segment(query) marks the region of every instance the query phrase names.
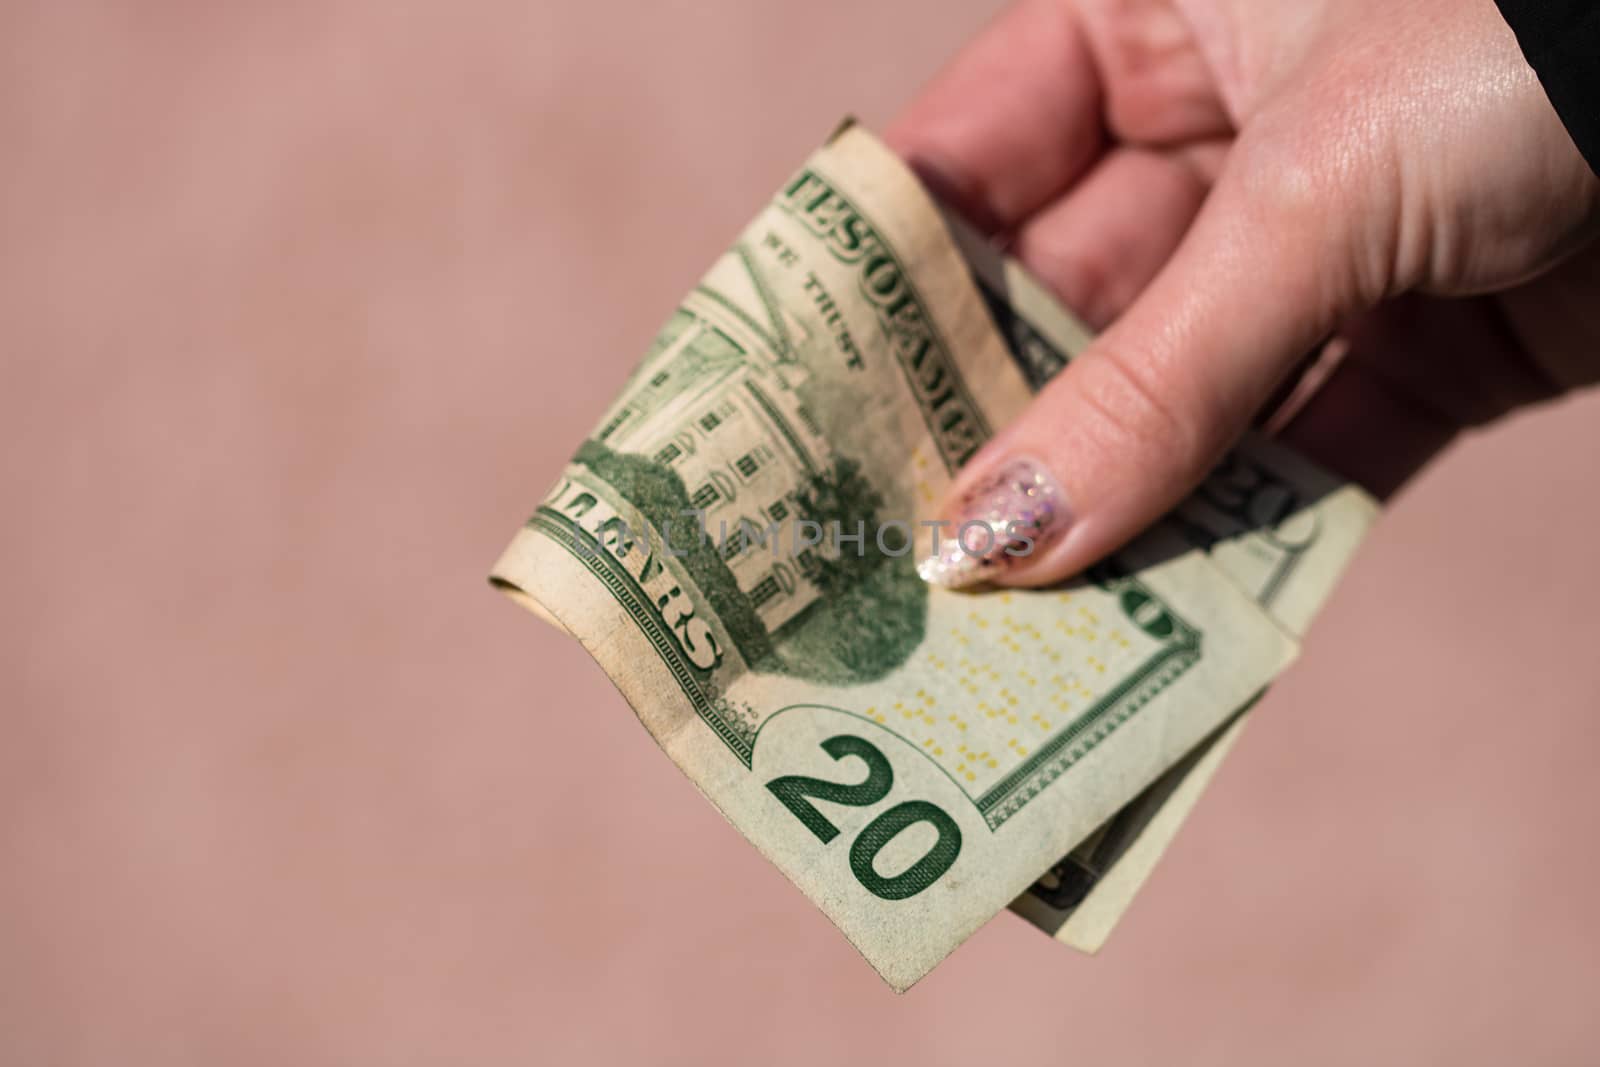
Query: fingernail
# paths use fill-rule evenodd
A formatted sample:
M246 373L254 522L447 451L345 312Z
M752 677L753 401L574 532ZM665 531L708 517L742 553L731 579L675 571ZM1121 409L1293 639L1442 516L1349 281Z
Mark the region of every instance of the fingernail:
M936 551L918 563L918 574L927 582L952 590L983 583L1030 560L1059 539L1074 520L1063 493L1047 469L1034 459L1014 457L965 495L949 539L942 538Z

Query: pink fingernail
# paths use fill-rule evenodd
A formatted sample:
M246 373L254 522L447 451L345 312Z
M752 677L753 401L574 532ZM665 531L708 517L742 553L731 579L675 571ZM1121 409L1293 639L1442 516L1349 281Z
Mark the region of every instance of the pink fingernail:
M964 496L953 535L918 564L918 573L926 582L950 589L964 588L985 582L1023 563L1059 540L1074 520L1062 490L1044 465L1030 458L1020 457L1008 461Z

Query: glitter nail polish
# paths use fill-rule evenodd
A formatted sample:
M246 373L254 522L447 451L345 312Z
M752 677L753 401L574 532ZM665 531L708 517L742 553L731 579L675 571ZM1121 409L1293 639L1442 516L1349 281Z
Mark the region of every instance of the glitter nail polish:
M980 584L1030 558L1058 539L1073 520L1060 487L1042 464L1028 457L1011 458L965 495L950 538L942 538L935 552L918 563L918 574L929 583L953 589Z

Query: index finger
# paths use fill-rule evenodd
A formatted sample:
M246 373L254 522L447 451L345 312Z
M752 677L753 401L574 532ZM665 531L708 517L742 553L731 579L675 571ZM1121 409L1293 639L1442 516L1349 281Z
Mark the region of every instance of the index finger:
M887 129L885 139L941 196L990 234L1008 232L1063 193L1101 155L1105 144L1101 89L1084 28L1073 4L1060 0L1023 0L1007 9L938 74Z

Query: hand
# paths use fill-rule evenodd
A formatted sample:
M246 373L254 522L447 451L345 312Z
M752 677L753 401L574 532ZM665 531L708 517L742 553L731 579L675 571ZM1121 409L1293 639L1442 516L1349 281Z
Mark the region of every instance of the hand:
M990 518L1013 511L1024 489L1039 503L1031 553L1009 557L999 550L945 580L1039 586L1075 574L1146 527L1193 488L1318 344L1340 332L1349 353L1285 433L1319 461L1387 495L1465 428L1600 377L1600 325L1589 311L1600 296L1600 184L1580 157L1491 0L1023 0L981 33L891 126L888 140L940 194L1003 242L1103 335L960 473L946 509L949 518Z

